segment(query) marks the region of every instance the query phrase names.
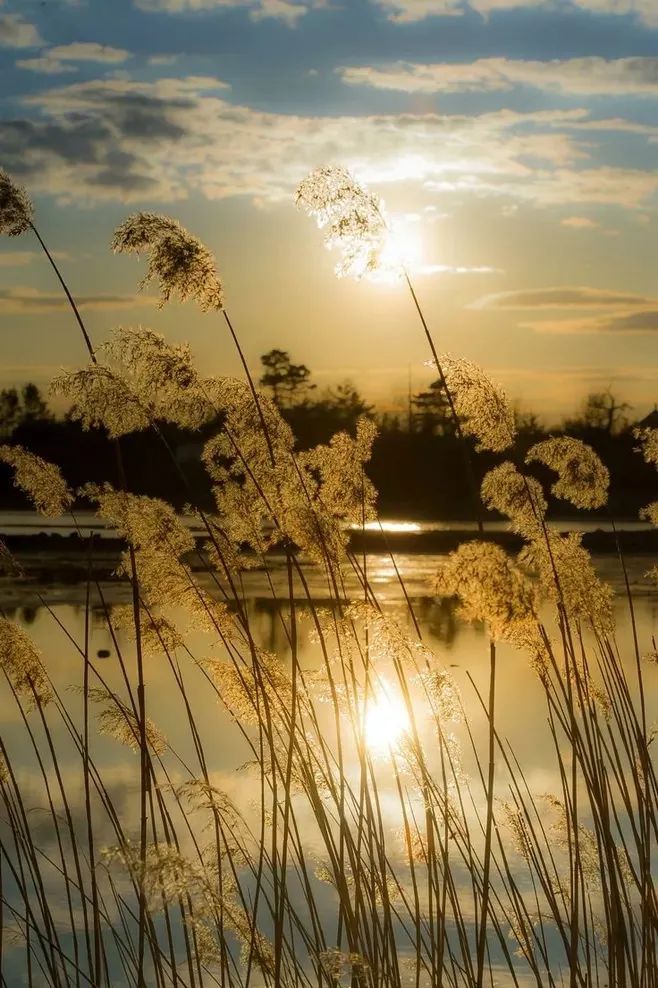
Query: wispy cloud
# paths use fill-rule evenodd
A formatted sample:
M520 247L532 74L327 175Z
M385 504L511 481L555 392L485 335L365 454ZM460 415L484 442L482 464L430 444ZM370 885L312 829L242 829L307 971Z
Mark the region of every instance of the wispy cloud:
M535 312L543 317L520 322L522 328L541 333L566 334L646 334L658 332L658 299L638 294L580 286L562 286L530 290L521 290L492 294L479 299L469 305L470 309L497 311ZM547 318L542 314L550 311L558 311L564 314L558 318Z
M242 8L248 11L253 20L262 20L268 18L280 20L292 27L312 8L322 6L322 0L135 0L135 7L146 12L176 14L207 12L233 8Z
M43 45L43 41L36 26L19 15L15 14L0 14L0 47L14 48L18 49L36 47Z
M151 66L170 66L176 63L178 56L175 54L168 54L164 55L156 55L150 56L147 60L147 64Z
M555 9L556 5L555 0L373 0L377 5L384 10L391 20L402 22L418 21L431 16L460 16L468 10L472 10L485 16L511 10L537 8ZM658 8L654 0L558 0L562 10L579 10L595 14L633 16L649 26L658 26Z
M598 227L600 225L595 221L589 217L577 216L570 216L564 218L560 221L561 225L571 229L582 230L590 230Z
M35 72L46 75L54 75L72 73L77 71L76 67L52 58L47 53L46 55L25 59L20 59L15 62L17 68Z
M261 201L287 199L306 172L317 165L340 160L368 183L407 183L422 189L429 200L438 192L445 202L453 196L500 197L539 206L558 204L611 204L631 208L643 205L658 189L658 171L599 164L593 158L597 148L570 131L595 123L581 108L519 112L506 109L472 116L440 113L337 116L309 116L265 112L226 101L221 95L228 87L218 79L192 76L143 82L122 78L102 79L55 88L24 98L25 117L2 124L3 163L34 190L77 201L154 199L166 202L187 197L191 189L213 199L244 195Z
M658 303L658 300L636 294L595 288L584 286L561 286L536 289L510 291L488 295L472 303L470 308L480 309L511 310L555 309L584 309L632 307L644 307Z
M88 62L115 65L123 63L130 58L130 52L126 50L93 42L79 42L66 45L54 46L46 50L37 57L17 61L17 67L45 74L60 74L76 71L76 66L69 63Z
M637 334L641 335L658 333L658 308L648 308L637 311L622 311L600 316L572 319L530 321L522 324L526 328L543 333L568 334Z
M49 49L48 54L53 58L66 61L85 61L115 64L125 62L131 54L128 50L94 42L78 42L65 45L55 46Z
M59 294L51 294L27 287L0 289L0 313L7 315L34 315L67 310L68 302ZM80 309L95 310L115 310L153 305L157 304L157 299L148 296L122 295L98 295L76 297L76 303Z
M31 264L35 257L35 253L31 251L4 251L0 253L0 267L22 267Z
M427 264L422 266L418 269L417 273L421 275L448 274L455 274L459 275L468 274L500 274L505 273L499 268L488 266L457 266L441 264Z
M379 89L418 93L461 92L466 91L508 91L519 86L585 96L631 95L658 98L658 57L632 57L613 59L589 56L585 57L544 61L501 58L489 58L466 62L415 63L396 62L384 67L364 66L346 66L337 70L344 82L353 85L361 85Z

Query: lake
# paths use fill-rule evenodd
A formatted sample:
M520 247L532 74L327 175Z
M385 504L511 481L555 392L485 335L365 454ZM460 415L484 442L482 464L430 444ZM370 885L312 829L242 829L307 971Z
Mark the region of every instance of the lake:
M220 703L196 661L225 654L216 635L204 633L180 612L168 615L184 632L184 647L177 650L174 666L163 655L145 660L146 710L169 746L167 784L180 784L200 770L180 683L193 706L196 731L204 740L207 769L214 785L228 796L254 829L258 829L258 779L249 763L253 756L230 710ZM83 649L87 628L93 685L126 695L119 653L125 654L126 667L134 685L134 649L127 634L108 629L118 609L130 602L129 586L111 580L91 587L88 612L86 583L57 581L56 575L43 584L2 582L0 600L4 614L28 632L40 651L47 671L77 730L81 730L83 660L77 646ZM467 777L477 775L468 733L477 750L485 750L489 730L474 688L486 697L489 669L488 639L484 628L463 623L453 601L432 598L429 582L440 564L442 556L406 554L395 558L379 554L365 557L362 563L385 616L394 618L405 632L413 636L412 607L424 642L450 674L462 698L465 721L451 728L463 750L463 770ZM523 764L527 786L538 794L561 791L543 691L527 657L504 644L499 647L495 723ZM23 791L40 851L51 862L58 858L57 840L48 810L44 780L22 718L5 683L0 691L0 732ZM273 558L269 572L245 572L240 589L255 644L290 664L288 573L284 558ZM110 736L93 735L93 758L129 836L138 837L140 756ZM367 731L386 822L393 829L401 825L395 805L394 781L385 768L388 746L405 724L398 725L396 701L387 697L369 720ZM309 676L322 666L321 649L311 633L310 610L330 607L325 578L318 567L306 568L307 591L295 580L294 598L299 627L299 663ZM79 757L63 719L53 711L47 720L74 826L82 838L86 826L84 786ZM653 561L643 555L626 559L641 653L649 653L658 634L658 591L646 573ZM634 675L633 637L621 566L614 554L595 558L596 569L614 587L618 649L631 681ZM6 948L3 972L8 985L28 984L22 950ZM300 810L299 822L306 841L306 853L321 860L323 846L313 822ZM116 843L114 828L96 800L96 848ZM658 718L657 666L647 669L647 716L651 723ZM61 877L54 867L47 870L47 893L60 900L55 913L66 927ZM46 738L35 712L27 715L39 752L46 752ZM56 806L61 804L52 762L44 753L45 774ZM360 583L348 568L343 589L347 598L361 599ZM4 514L0 526L5 532L30 524L30 519ZM331 888L318 900L331 928L334 895ZM503 799L508 782L503 764L496 767L499 798ZM128 984L116 955L113 985ZM392 684L390 669L381 669L381 682ZM201 574L200 583L212 593L212 581ZM475 797L475 810L485 812L481 797ZM33 984L48 983L32 971ZM80 516L81 528L92 524L90 519ZM186 843L197 833L195 820ZM62 934L71 950L71 936Z

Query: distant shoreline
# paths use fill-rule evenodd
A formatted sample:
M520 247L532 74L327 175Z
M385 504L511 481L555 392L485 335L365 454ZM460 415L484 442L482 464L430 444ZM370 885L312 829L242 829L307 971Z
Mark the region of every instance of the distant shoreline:
M34 579L61 578L67 581L86 578L90 566L94 577L112 579L125 544L121 539L111 536L95 537L90 557L89 540L74 533L68 534L38 532L3 535L2 540L26 577ZM465 541L483 540L500 545L512 552L519 551L524 541L511 531L488 530L482 533L469 529L410 531L351 531L349 549L356 554L383 555L443 555L452 551ZM622 530L616 533L602 530L581 533L584 546L594 555L615 555L620 551L627 555L658 555L658 529ZM207 568L199 558L193 554L188 561L194 571ZM197 537L197 549L202 550L205 537ZM11 566L8 560L5 566L5 579L10 575ZM566 523L563 531L569 531Z

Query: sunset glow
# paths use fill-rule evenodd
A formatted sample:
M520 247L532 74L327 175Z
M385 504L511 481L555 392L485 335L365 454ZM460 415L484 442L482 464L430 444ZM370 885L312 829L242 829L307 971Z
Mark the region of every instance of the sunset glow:
M393 747L410 728L409 716L401 696L397 693L386 683L380 683L377 688L374 697L368 698L365 716L365 741L369 748L376 750L385 750Z
M203 988L582 986L658 988L658 762L658 74L658 0L0 0L0 571L0 986Z

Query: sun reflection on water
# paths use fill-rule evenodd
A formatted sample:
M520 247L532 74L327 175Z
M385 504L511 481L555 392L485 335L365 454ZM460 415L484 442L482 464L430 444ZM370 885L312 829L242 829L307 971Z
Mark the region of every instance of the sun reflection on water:
M409 716L401 697L393 691L388 684L383 683L379 685L374 696L368 698L364 718L364 733L366 745L371 749L378 750L384 750L395 745L410 728Z

